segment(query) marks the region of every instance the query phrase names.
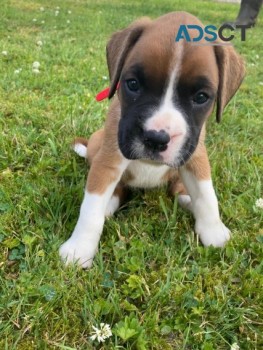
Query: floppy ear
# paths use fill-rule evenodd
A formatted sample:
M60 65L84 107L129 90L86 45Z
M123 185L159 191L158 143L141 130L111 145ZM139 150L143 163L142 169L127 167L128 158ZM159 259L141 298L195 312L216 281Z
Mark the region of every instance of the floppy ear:
M149 18L145 17L139 20L138 20L133 23L127 28L121 31L119 31L113 34L107 45L107 61L110 79L110 84L109 99L113 96L116 90L117 86L121 73L125 60L130 50L135 44L138 40L147 26L151 21Z
M236 52L232 46L221 46L219 45L214 47L218 67L219 75L219 85L218 89L217 102L216 119L219 124L223 111L225 107L234 95L240 86L245 74L245 69L243 60L240 55Z

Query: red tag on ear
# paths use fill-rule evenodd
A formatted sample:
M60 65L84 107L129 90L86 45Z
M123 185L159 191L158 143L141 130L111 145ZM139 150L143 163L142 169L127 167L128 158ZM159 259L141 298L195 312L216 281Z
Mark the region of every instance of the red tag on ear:
M101 101L109 97L109 93L110 89L109 87L105 89L100 92L96 95L96 101L100 102ZM118 90L120 83L118 82L116 89Z
M109 96L109 92L110 88L109 87L105 89L100 92L96 95L96 101L98 101L98 102L103 100Z

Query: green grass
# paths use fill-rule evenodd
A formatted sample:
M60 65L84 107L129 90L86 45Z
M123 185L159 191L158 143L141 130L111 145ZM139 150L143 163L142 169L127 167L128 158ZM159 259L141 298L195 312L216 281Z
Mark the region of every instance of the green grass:
M239 92L227 107L221 125L216 125L214 116L210 119L207 141L212 167L213 178L223 219L232 232L232 239L224 249L202 248L193 232L193 218L167 198L164 189L147 192L135 192L132 201L113 218L106 222L99 250L91 270L85 271L73 267L67 268L59 261L58 250L60 244L68 238L76 222L83 194L87 166L71 152L69 145L74 136L87 136L103 125L108 103L95 103L94 95L108 85L105 55L105 44L111 33L127 25L136 18L147 15L153 18L170 11L183 9L197 15L205 23L218 25L228 19L234 19L238 11L238 5L205 1L150 1L101 0L55 1L3 0L1 4L0 25L0 52L7 51L7 55L0 54L0 242L0 349L190 349L216 350L227 349L235 342L243 349L263 349L263 211L255 207L255 202L262 194L263 71L262 60L263 10L255 28L247 32L246 43L235 38L235 45L247 62L247 76ZM109 323L115 334L102 345L90 341L92 326L102 322ZM33 61L40 61L40 74L32 74ZM40 49L36 43L40 39L44 43ZM60 7L59 15L55 16L56 5ZM22 67L19 75L13 72Z

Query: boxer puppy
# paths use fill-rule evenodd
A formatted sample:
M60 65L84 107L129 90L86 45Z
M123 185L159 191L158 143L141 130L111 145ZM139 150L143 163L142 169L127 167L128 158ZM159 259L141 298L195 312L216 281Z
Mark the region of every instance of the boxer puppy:
M220 219L218 204L211 178L210 166L204 141L206 121L216 105L216 119L220 121L223 110L238 89L244 76L244 62L231 46L222 46L219 41L215 46L208 45L203 39L198 45L182 40L175 42L175 37L181 24L194 24L204 27L196 17L184 12L173 12L154 20L143 18L131 24L128 28L113 34L107 46L107 60L110 79L109 98L114 97L108 113L104 128L94 133L89 140L77 139L74 146L77 153L88 158L91 166L89 171L85 193L78 221L72 235L60 248L60 255L66 263L76 262L84 268L91 267L94 256L97 250L106 215L112 215L119 207L124 197L127 186L147 188L158 186L168 182L171 193L180 192L179 202L192 211L195 218L195 231L205 246L222 247L230 237L230 232ZM189 195L185 194L183 187L178 182L179 175Z

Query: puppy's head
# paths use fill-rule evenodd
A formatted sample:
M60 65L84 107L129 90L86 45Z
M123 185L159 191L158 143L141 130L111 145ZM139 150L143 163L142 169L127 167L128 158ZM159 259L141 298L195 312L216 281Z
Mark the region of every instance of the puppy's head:
M107 45L107 59L111 84L109 97L113 97L119 81L118 97L120 101L121 111L118 134L119 147L124 156L129 159L149 159L167 164L173 167L181 166L188 160L196 149L204 122L211 113L216 103L217 109L217 121L219 121L224 108L238 89L244 76L244 67L240 57L231 46L220 46L194 45L183 40L175 43L175 38L179 28L180 24L195 24L204 27L196 17L184 12L174 12L152 21L148 18L144 18L131 24L128 28L114 34Z

